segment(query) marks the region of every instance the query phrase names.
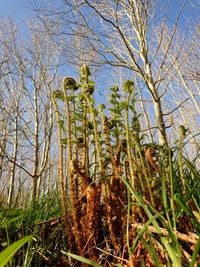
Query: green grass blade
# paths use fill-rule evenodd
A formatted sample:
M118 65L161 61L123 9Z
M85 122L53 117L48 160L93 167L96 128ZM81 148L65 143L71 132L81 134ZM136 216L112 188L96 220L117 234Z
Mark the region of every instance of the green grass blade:
M190 199L194 199L193 200L196 206L196 208L199 212L200 211L199 208L197 201L193 195L194 190L197 186L197 184L196 182L192 188L190 188L188 184L188 191L185 197L183 198L180 194L176 193L174 196L174 200L179 206L177 211L176 212L175 217L176 221L181 215L184 211L188 216L189 214L190 218L195 220L196 222L196 219L192 212L193 211L190 211L189 207L185 207L189 205L187 204ZM197 228L199 228L198 225Z
M165 210L169 209L168 208L167 194L166 185L165 178L163 170L161 175L162 177L161 176L162 180L162 188L161 186L162 192L162 197Z
M192 255L191 260L189 267L191 267L195 266L195 263L200 252L200 239L199 237L198 243L196 245Z
M161 267L160 260L159 262L159 257L150 239L149 243L150 242L150 244L148 244L148 243L145 239L145 238L142 237L141 240L142 240L145 247L149 253L151 257L154 262L156 267Z
M193 214L192 212L187 205L187 203L185 203L183 198L178 194L175 194L175 200L177 203L188 216L191 216L189 217L196 220L196 218Z
M0 253L0 267L4 267L19 249L26 243L32 239L33 235L28 235L30 236L27 236L17 241L8 247Z
M154 220L156 220L159 216L160 218L160 213L158 213L152 217L152 219L149 219L144 225L143 228L141 228L138 232L137 237L136 237L131 249L132 250L132 254L139 240L140 238L141 240L141 238L145 232L146 231L147 231L149 225L152 224L152 220L153 219Z
M187 166L191 171L195 177L199 180L200 180L200 176L199 172L193 165L189 160L184 157L183 157L185 162Z
M69 252L61 251L62 253L77 260L92 266L97 267L103 267L103 266L86 258L79 256L75 254Z
M171 194L170 199L170 205L172 213L173 217L172 215L173 221L173 227L176 228L176 223L175 208L174 191L174 174L175 176L174 172L172 158L171 152L169 149L169 166L170 182L170 190Z
M144 202L140 196L134 192L134 191L128 182L122 177L121 178L123 182L126 186L130 193L134 195L135 199L139 202L140 205L142 205L144 210L149 218L150 219L152 220L152 223L156 230L160 236L161 241L168 253L175 267L181 267L182 266L180 258L174 250L174 249L170 244L170 243L167 238L164 237L160 228L159 225L156 220L153 220L153 216L148 207Z

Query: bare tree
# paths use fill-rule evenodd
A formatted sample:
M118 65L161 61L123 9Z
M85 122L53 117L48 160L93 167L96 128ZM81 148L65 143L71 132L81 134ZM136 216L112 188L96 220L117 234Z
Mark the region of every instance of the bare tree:
M169 6L166 6L159 10L157 1L142 0L136 1L121 0L115 1L111 1L105 0L101 1L75 0L63 0L62 11L57 10L49 12L50 17L55 18L60 27L61 33L67 36L66 41L68 45L72 40L72 36L77 36L81 39L82 45L88 51L96 51L101 58L100 63L125 68L135 72L140 83L144 85L147 92L151 98L155 114L156 126L158 130L159 140L161 145L168 143L166 133L167 127L163 110L163 103L169 84L173 78L174 73L172 70L174 64L178 59L182 51L182 47L177 51L172 61L168 60L174 48L174 44L175 38L179 31L178 23L185 5L186 1L183 2L172 26L169 25L168 14ZM45 18L45 26L52 35L54 32L49 26L53 23L48 24ZM48 14L44 8L40 10L43 15ZM160 38L155 38L156 34ZM168 27L171 27L169 32Z
M22 81L22 88L30 115L32 129L29 141L31 147L33 158L33 168L31 172L32 184L32 199L36 198L38 195L39 186L41 186L44 171L47 167L48 159L50 155L51 141L53 125L52 105L51 98L51 87L54 80L58 64L58 54L53 45L45 35L40 35L39 29L36 27L32 32L32 47L28 48L29 58L27 63L22 65L20 56L18 59L19 60L18 64ZM54 64L54 69L51 68Z
M41 34L39 26L35 23L30 30L31 39L28 43L19 39L19 33L15 27L6 28L3 33L4 26L2 26L2 33L1 40L5 55L8 55L7 69L9 70L10 74L2 78L2 88L4 96L3 103L4 101L5 113L9 118L10 123L9 128L9 136L7 130L7 135L10 143L5 150L5 154L10 166L9 174L10 178L10 183L8 192L8 204L10 205L13 200L13 192L14 188L19 182L19 173L22 169L24 178L31 177L32 190L31 199L37 198L42 189L42 184L47 183L45 176L48 171L48 166L51 150L53 127L53 119L51 95L59 61L59 49L57 50L52 42L48 39L47 35ZM30 179L28 179L25 186L28 186ZM2 151L4 147L1 145Z

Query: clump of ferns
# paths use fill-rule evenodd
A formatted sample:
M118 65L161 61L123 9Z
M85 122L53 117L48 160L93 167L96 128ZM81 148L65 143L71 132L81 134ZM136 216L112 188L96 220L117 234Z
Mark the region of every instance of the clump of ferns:
M95 87L94 83L91 79L89 67L82 65L79 84L73 79L69 77L63 79L62 86L62 90L58 90L54 91L53 98L58 127L58 132L60 143L60 161L59 171L61 194L61 200L63 209L64 223L69 241L71 251L76 252L80 255L88 256L92 259L97 260L98 252L94 247L102 241L100 232L103 227L107 240L105 245L115 250L115 253L119 255L127 245L127 237L126 233L127 221L127 212L126 208L128 203L127 194L127 190L121 179L123 175L130 183L134 191L144 196L145 200L153 205L155 200L150 182L152 172L148 172L145 156L143 152L144 148L142 143L144 139L140 135L139 117L136 112L135 107L135 90L133 81L127 81L124 83L125 101L120 101L121 96L117 86L111 87L109 115L104 105L100 105L97 110L93 94ZM136 198L131 199L131 213L132 223L136 220L141 221L145 221L145 217L142 209L137 203ZM63 100L65 107L65 114L66 120L61 119L57 99ZM63 165L63 152L64 140L67 147L67 158L66 169ZM69 196L71 210L66 210L66 195ZM64 178L64 169L67 170L67 180L65 185ZM64 189L67 184L67 190Z

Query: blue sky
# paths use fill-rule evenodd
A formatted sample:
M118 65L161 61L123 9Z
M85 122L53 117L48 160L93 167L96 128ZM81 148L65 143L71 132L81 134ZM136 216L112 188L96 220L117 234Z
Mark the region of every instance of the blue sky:
M1 20L6 17L10 17L14 21L21 25L23 24L23 21L27 21L27 19L29 19L33 13L30 9L26 8L31 5L32 0L0 0L0 20ZM194 19L198 17L198 11L200 15L200 7L199 0L188 0L188 2L185 8L184 13L184 17L188 17L192 19ZM177 12L183 0L171 0L171 15L174 16L178 13ZM199 8L192 8L190 4L189 3L197 4ZM39 3L43 3L47 2L45 0L39 1L40 0L36 0L34 1ZM50 2L54 4L56 4L57 0L52 0L48 2ZM168 2L167 0L160 0L161 4Z
M28 18L31 14L32 13L30 9L26 8L26 6L30 5L31 1L29 0L0 0L0 20L7 17L13 18L11 19L16 22L21 22L28 19Z

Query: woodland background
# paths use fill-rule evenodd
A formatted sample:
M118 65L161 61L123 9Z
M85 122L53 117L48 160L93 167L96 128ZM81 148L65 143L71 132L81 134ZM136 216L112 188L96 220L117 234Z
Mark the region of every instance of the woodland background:
M187 11L190 7L195 15L199 8L198 3L183 1L176 15L171 10L172 3L151 1L145 1L147 11L141 21L134 22L123 6L119 8L119 13L118 17L119 29L114 26L116 15L114 11L114 4L103 1L99 3L94 1L94 5L102 14L98 14L88 3L64 1L57 3L45 3L40 6L33 2L29 6L33 9L35 18L26 23L26 35L9 19L1 22L1 32L0 37L1 49L0 80L1 84L0 99L1 103L0 164L1 198L9 204L19 203L31 194L33 183L37 183L37 195L43 194L47 190L51 190L56 184L58 151L56 142L57 136L53 112L51 95L53 90L59 88L63 77L71 76L78 80L80 66L84 63L91 66L92 79L96 82L95 96L97 103L109 103L109 88L117 84L121 89L124 80L129 79L134 81L137 93L136 104L137 113L140 114L141 133L146 135L145 143L159 142L158 131L155 112L155 104L151 90L145 82L149 64L155 90L161 101L163 119L168 141L172 147L179 137L178 129L181 124L189 131L187 146L187 154L193 158L198 157L199 149L199 122L200 105L199 84L200 80L199 57L199 24L198 17L187 16ZM141 31L141 37L137 31Z
M200 122L200 46L199 1L177 1L180 5L175 5L172 1L134 0L99 1L79 0L65 0L59 1L29 2L33 17L27 19L22 28L10 18L3 19L0 23L0 210L2 238L0 234L1 248L3 249L18 239L33 233L36 241L31 243L27 250L19 253L10 264L25 266L43 266L44 263L51 266L79 266L77 262L70 261L63 250L71 252L94 261L104 266L123 266L154 266L197 266L200 245L197 237L199 232L199 210ZM135 229L142 228L141 232L137 235ZM192 232L192 239L187 234L188 230ZM146 262L139 255L146 255Z

